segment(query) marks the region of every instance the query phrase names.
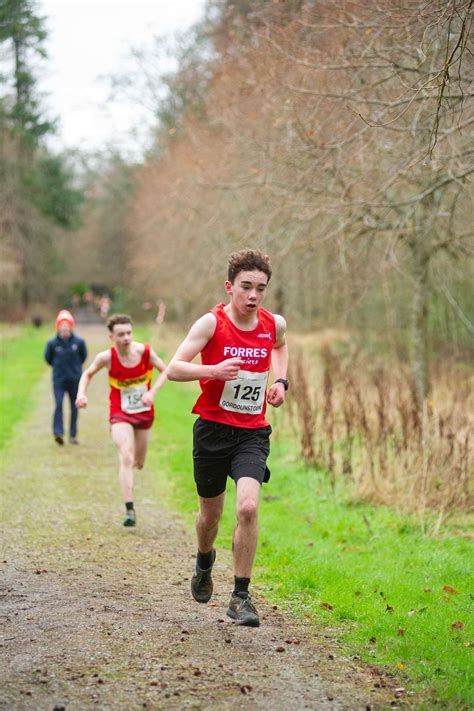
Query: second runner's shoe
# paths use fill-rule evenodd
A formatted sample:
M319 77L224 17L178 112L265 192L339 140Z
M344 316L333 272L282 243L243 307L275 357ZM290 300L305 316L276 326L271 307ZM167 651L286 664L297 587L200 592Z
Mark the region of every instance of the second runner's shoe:
M134 509L126 511L126 512L123 524L126 527L132 527L136 525L136 515Z
M213 561L211 566L205 570L202 569L196 564L195 572L191 581L191 590L193 597L197 602L206 603L210 600L213 590L213 584L211 574L216 556L216 552L213 548Z

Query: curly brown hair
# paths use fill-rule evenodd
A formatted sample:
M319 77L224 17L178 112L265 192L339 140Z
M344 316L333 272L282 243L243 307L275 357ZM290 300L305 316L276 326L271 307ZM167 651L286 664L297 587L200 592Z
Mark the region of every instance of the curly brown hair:
M257 270L265 273L268 277L269 282L273 271L272 270L268 256L259 250L245 249L231 254L228 263L228 281L233 283L239 272L244 271L252 271Z
M128 324L133 325L131 317L127 315L123 314L115 314L110 316L107 322L107 327L110 333L113 333L114 325L124 324Z

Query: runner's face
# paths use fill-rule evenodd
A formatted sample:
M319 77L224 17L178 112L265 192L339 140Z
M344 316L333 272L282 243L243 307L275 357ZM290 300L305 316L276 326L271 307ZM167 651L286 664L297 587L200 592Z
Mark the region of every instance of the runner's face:
M111 340L115 343L115 345L121 348L126 348L132 343L133 337L132 332L132 328L131 324L115 324L112 332L110 335Z
M268 282L268 276L263 272L256 270L252 271L240 271L235 278L233 283L226 281L225 287L227 294L231 297L231 302L234 308L243 315L248 315L255 312L262 303L266 290Z

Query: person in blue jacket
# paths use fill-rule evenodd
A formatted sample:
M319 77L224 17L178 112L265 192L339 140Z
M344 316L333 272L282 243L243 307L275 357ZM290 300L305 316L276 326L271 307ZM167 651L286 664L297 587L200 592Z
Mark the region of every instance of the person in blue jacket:
M70 444L78 444L77 435L77 427L78 411L75 405L79 381L82 373L82 366L87 356L87 350L85 340L73 334L74 318L68 310L61 310L56 319L57 336L47 342L44 355L45 359L52 367L52 374L55 408L53 419L53 435L58 445L64 445L63 410L62 406L64 395L68 394L71 407L69 438Z

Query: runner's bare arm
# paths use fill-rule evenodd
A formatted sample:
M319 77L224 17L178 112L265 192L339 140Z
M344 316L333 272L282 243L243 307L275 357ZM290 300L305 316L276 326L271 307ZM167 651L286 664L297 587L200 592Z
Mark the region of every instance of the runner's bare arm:
M160 374L155 383L142 397L142 401L145 405L149 406L153 403L154 397L167 380L166 365L152 349L150 351L150 359L153 365L160 373Z
M108 350L95 355L96 356L91 364L83 373L79 382L78 390L75 404L77 408L83 408L87 407L87 400L86 392L89 384L93 376L101 369L105 367L110 368L110 351Z
M286 340L286 320L281 316L275 314L276 332L276 340L275 345L272 351L272 367L275 380L281 378L286 379L288 366L288 350ZM279 407L284 403L286 392L283 383L274 383L269 389L267 397L267 402L274 407Z
M203 349L214 334L216 326L216 319L213 314L207 313L195 322L188 334L175 353L168 366L167 372L169 380L180 381L191 381L200 379L211 378L222 380L231 380L236 378L243 360L239 358L230 358L214 365L206 365L196 364L191 362Z

